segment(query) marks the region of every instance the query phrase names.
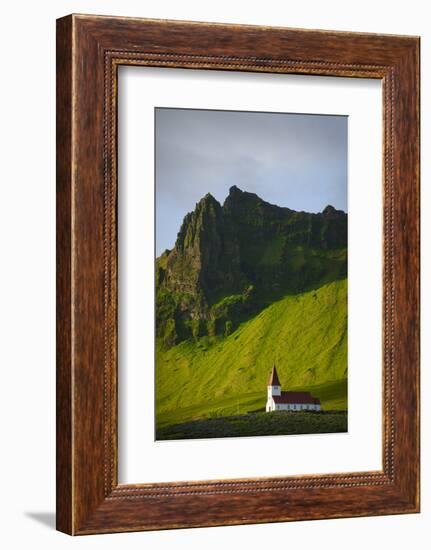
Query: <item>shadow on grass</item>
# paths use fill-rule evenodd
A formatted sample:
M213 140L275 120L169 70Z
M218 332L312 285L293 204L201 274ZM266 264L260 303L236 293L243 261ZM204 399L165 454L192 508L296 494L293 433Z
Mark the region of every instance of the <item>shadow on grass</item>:
M197 420L169 426L157 430L156 440L169 440L215 438L244 437L278 435L339 433L347 432L347 411L300 411L296 412L288 411L279 411L271 413L257 412L242 415L219 417Z

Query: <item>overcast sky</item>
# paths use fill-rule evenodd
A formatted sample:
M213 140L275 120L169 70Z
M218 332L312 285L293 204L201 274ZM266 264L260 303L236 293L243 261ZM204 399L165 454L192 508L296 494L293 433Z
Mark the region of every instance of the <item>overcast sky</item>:
M329 204L347 212L347 117L324 115L310 115L156 108L156 255L173 246L182 221L186 213L192 211L199 200L209 192L222 204L231 186L235 185L243 190L256 193L263 199L273 204L310 212L320 212Z

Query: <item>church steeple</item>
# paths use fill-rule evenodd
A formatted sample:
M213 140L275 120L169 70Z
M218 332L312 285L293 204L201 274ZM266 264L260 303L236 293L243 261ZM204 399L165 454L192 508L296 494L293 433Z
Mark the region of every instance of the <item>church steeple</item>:
M268 382L267 388L268 400L272 400L273 395L274 396L280 396L281 394L281 386L277 371L275 365L274 365L271 372Z
M275 365L274 365L271 372L268 383L268 386L281 386L278 375Z

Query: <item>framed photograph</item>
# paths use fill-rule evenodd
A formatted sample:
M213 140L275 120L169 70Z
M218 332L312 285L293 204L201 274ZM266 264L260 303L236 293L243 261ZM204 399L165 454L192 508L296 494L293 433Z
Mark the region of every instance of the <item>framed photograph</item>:
M57 529L70 535L419 512L419 38L415 37L78 15L57 20Z

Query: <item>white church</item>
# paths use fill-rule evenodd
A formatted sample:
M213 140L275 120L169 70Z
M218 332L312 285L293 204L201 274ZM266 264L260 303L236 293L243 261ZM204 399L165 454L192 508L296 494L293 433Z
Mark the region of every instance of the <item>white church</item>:
M314 397L308 392L297 392L281 391L281 386L275 366L274 366L270 375L267 387L267 395L266 412L270 412L282 410L298 411L307 410L320 411L321 409L320 399Z

